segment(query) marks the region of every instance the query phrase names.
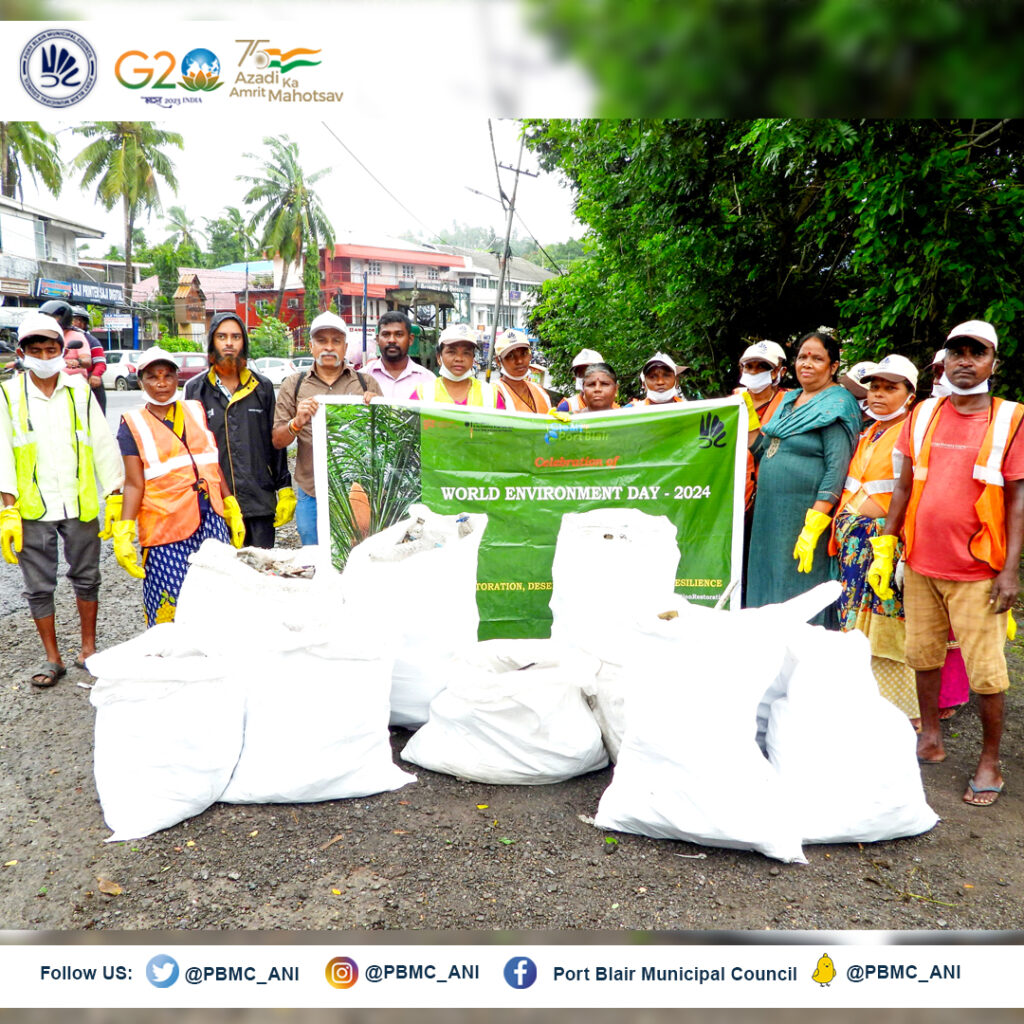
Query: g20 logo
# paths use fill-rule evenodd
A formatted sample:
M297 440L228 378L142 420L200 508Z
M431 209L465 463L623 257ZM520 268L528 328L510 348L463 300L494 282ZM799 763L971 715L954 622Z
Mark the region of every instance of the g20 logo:
M192 50L183 57L181 63L182 76L179 82L167 81L179 65L173 54L165 50L158 51L152 57L140 50L130 50L121 54L115 63L115 76L123 87L135 90L144 88L152 83L152 89L174 89L179 85L188 92L213 91L221 86L219 57L203 47Z

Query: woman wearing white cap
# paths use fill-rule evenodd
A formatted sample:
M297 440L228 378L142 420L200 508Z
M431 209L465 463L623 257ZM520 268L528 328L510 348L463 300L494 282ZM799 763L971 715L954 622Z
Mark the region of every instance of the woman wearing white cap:
M669 408L673 405L685 401L680 394L678 386L678 367L674 360L663 352L656 352L641 368L640 380L645 389L645 398L634 399L625 405L624 408Z
M860 436L837 509L828 552L838 558L843 592L837 606L842 631L861 630L871 641L872 666L880 693L913 720L920 720L914 671L905 662L905 625L902 599L897 593L883 602L867 584L867 572L874 555L870 539L880 535L904 458L894 447L914 399L919 373L909 359L892 353L870 367L859 382L866 390L867 411L873 420Z
M474 374L474 364L479 345L475 332L469 325L460 323L447 326L441 333L438 341L439 375L436 379L418 387L411 395L411 400L421 400L493 409L505 409L505 399L495 386L479 380Z
M511 411L530 412L544 414L550 411L552 404L547 392L529 379L531 360L531 344L524 333L508 328L500 334L495 349L495 356L501 371L501 375L497 388L504 398L506 408Z
M578 393L562 400L557 406L557 411L575 413L586 411L587 405L583 390L583 381L585 373L590 366L604 363L602 355L598 351L587 349L581 349L574 358L571 365L575 388Z

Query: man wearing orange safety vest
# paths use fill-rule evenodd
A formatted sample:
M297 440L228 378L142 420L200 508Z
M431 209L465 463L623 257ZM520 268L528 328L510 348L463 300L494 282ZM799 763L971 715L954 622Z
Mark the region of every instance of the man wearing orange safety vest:
M1020 437L1024 406L992 397L989 390L998 344L996 331L989 322L974 320L957 325L947 337L945 368L952 394L923 401L905 422L895 448L905 456L882 535L871 539L874 556L867 580L881 599L890 598L896 538L902 526L906 544L904 595L907 663L915 669L922 724L916 750L921 763L940 763L946 757L940 728L938 698L949 627L959 640L982 723L982 751L963 798L971 806L994 804L1004 785L998 758L1004 715L1004 693L1009 684L1003 649L1010 609L1018 594L1018 570L1024 533L1024 441Z

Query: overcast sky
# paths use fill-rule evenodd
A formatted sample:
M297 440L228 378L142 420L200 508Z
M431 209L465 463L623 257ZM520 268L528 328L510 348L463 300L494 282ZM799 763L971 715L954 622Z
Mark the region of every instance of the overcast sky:
M497 201L471 193L474 188L493 198L498 193L487 118L449 118L446 128L450 141L440 138L441 130L421 127L403 131L393 123L336 115L328 122L280 117L276 124L270 116L256 128L234 121L219 125L156 122L183 135L184 150L170 150L179 184L177 197L161 186L163 206L181 205L200 229L203 217L216 218L227 204L241 207L246 184L235 179L238 174L256 172L260 163L244 158L245 152L262 152L262 136L286 134L297 143L303 166L310 173L327 167L332 169L315 187L338 235L350 230L361 236L396 235L411 230L427 235L449 228L452 222L491 226L498 235L504 231L504 215ZM572 215L572 194L558 176L541 173L539 178L520 177L516 209L542 245L581 236L583 229ZM123 245L123 230L119 206L107 214L90 193L82 190L75 175L56 199L26 182L24 200L28 204L51 210L108 232L103 242L89 241L91 255L105 252L110 244ZM495 120L493 124L498 162L514 166L519 155L518 122ZM58 135L62 154L67 162L83 148L87 140L71 131L74 122L42 122ZM140 223L150 241L162 241L170 234L161 216ZM343 147L347 146L396 198L392 198ZM502 170L502 187L511 196L514 175ZM524 149L523 167L537 172L536 159ZM522 237L528 233L518 219L512 227Z

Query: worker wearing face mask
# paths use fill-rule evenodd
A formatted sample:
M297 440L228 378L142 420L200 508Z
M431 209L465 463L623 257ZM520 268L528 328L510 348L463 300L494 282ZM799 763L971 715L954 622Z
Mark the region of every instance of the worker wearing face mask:
M633 400L624 407L635 409L655 407L670 408L675 404L685 401L680 394L678 386L678 376L679 368L673 359L663 352L657 352L644 364L640 374L640 380L645 390L645 397Z

